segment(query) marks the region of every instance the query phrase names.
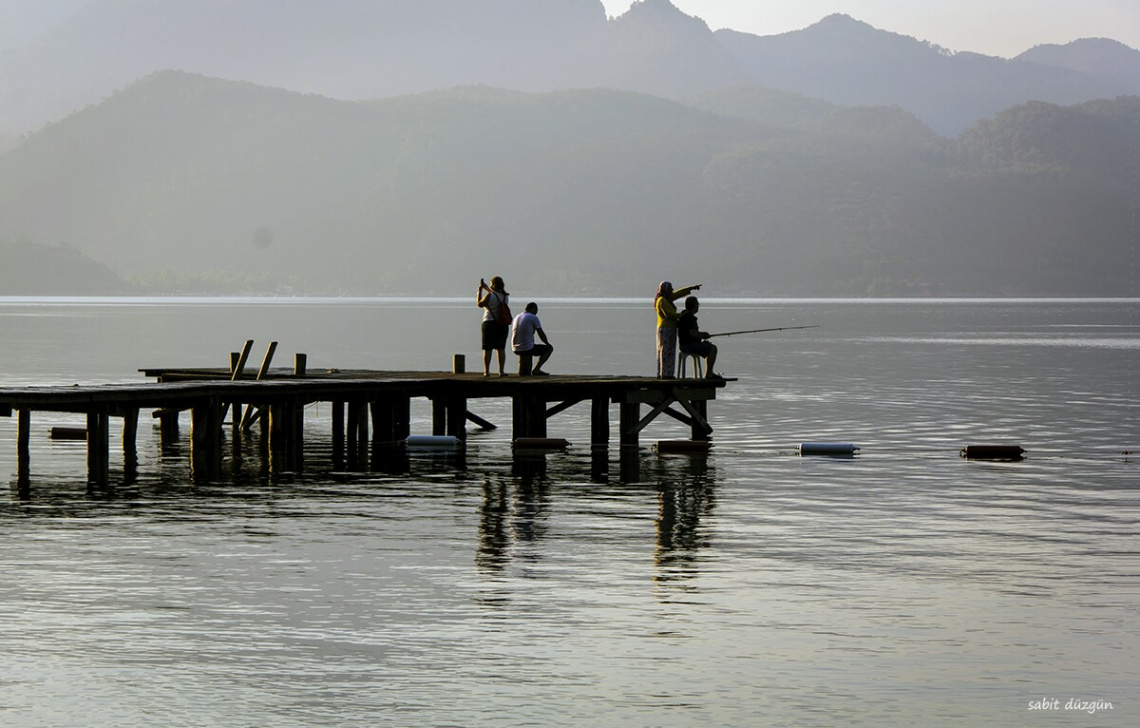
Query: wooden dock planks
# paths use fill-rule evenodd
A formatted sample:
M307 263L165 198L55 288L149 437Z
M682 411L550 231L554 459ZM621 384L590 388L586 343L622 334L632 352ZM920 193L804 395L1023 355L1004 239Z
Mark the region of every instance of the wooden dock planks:
M244 403L247 417L254 406L270 414L261 424L275 461L282 469L296 471L303 469L303 413L307 404L328 402L333 406L332 436L334 458L347 454L350 464L366 462L369 442L375 447L400 442L409 435L409 408L412 399L428 399L432 404L433 434L466 438L466 421L494 426L467 411L471 400L509 398L512 402L512 438L548 438L549 420L582 404L589 415L592 446L606 447L610 440L610 404L619 405L619 443L624 447L637 447L641 430L662 413L691 425L693 441L707 440L713 431L707 420L707 404L730 380L679 379L663 380L650 377L567 375L544 377L484 377L478 373L347 370L306 371L270 369L271 347L255 380L240 377L249 346L229 369L144 369L143 373L155 382L95 385L0 388L0 416L19 414L18 456L20 483L26 482L30 468L27 441L32 411L81 413L87 416L88 478L91 483L106 483L109 477L108 418L123 418L124 474L133 479L138 412L146 408L162 412L167 419L179 411L191 411L190 460L194 478L217 478L221 470L223 403Z

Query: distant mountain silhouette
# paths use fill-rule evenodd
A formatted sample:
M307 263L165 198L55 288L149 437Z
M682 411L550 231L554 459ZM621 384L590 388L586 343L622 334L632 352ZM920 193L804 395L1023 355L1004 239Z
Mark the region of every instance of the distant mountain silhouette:
M900 107L843 108L778 92L712 92L695 97L702 109L648 95L600 89L535 94L474 87L368 102L350 102L175 72L162 72L40 131L0 157L0 239L63 242L143 286L272 292L283 281L299 292L455 294L480 271L492 271L550 294L583 292L637 294L676 269L716 285L718 292L783 295L914 294L1126 295L1134 291L1133 272L1119 262L1131 256L1140 96L1068 106L1034 103L1013 107L948 141Z
M7 296L47 295L102 295L120 293L130 289L128 284L103 265L88 258L70 246L49 247L24 241L16 242L0 240L0 294Z
M719 43L704 21L683 14L668 0L642 0L631 5L629 11L612 22L608 38L606 67L610 69L605 85L612 88L645 92L667 97L675 97L732 86L739 87L756 82Z
M639 0L622 16L609 21L599 0L149 0L92 0L91 4L39 42L0 56L0 150L12 145L18 136L100 100L155 71L180 70L348 100L364 100L472 85L536 92L575 88L607 88L641 92L676 99L735 88L764 86L847 106L898 105L948 137L1011 106L1035 99L1065 105L1140 92L1136 51L1110 41L1083 41L1060 47L1039 46L1012 60L947 51L932 44L875 28L846 16L832 15L801 31L763 37L729 30L711 31L703 21L680 12L669 0Z
M1140 52L1117 41L1103 38L1089 38L1076 40L1064 45L1050 44L1039 45L1017 56L1014 60L1030 62L1053 67L1074 70L1093 78L1106 79L1120 86L1122 93L1134 94L1140 91Z
M597 50L603 46L607 22L601 0L241 0L94 0L88 7L37 44L11 57L0 76L9 83L0 86L0 129L27 130L89 104L155 71L173 69L348 99L382 97L469 84L481 84L526 90L544 90L596 82Z
M1120 75L1094 73L1092 67L1078 68L1071 62L1056 67L1026 59L1008 60L972 53L953 53L929 43L878 29L844 15L833 15L804 30L764 37L727 30L716 31L717 40L749 71L760 85L791 91L843 105L899 105L944 135L954 135L976 122L1021 102L1039 100L1066 105L1094 99L1140 93L1140 74Z

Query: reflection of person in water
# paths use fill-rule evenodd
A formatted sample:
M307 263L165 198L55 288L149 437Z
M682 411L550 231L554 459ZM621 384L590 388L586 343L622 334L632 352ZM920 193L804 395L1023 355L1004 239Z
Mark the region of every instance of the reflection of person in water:
M533 470L525 468L515 474L521 476L512 499L509 484L486 479L483 486L484 498L481 510L479 530L480 543L476 557L476 564L482 568L500 571L513 559L512 550L516 545L541 540L546 531L545 522L548 511L548 495L545 476L545 459L536 463Z
M655 562L660 570L654 580L665 581L694 576L691 566L697 559L697 553L706 539L707 522L702 529L702 518L711 516L714 504L712 482L699 475L683 484L662 483L660 487ZM694 458L693 463L699 466L704 460Z

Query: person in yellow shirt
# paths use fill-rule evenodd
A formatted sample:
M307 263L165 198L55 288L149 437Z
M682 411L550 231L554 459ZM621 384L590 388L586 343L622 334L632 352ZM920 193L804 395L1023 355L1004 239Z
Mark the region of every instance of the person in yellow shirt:
M677 325L680 315L673 302L701 288L700 284L674 289L670 281L662 281L658 287L654 302L657 318L657 378L674 379L677 354Z

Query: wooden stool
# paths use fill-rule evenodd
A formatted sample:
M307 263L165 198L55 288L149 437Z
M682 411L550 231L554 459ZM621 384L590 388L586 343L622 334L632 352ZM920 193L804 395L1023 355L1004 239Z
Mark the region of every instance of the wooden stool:
M519 359L519 367L518 372L519 376L528 376L532 374L533 359L533 355L529 353L523 353L518 355Z
M679 378L686 378L687 359L692 359L693 363L693 378L700 378L704 376L704 369L703 360L700 355L692 353L680 353L679 372Z

